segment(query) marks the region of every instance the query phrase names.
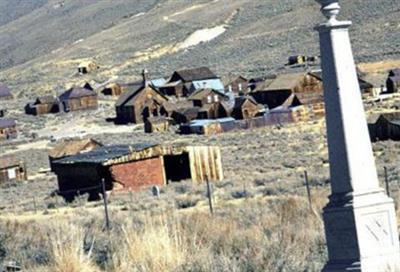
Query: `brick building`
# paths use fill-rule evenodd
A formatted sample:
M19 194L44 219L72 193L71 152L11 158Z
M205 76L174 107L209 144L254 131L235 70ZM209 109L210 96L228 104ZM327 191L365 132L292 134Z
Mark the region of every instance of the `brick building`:
M127 146L109 146L98 148L92 151L64 158L53 162L53 172L57 174L60 194L67 199L72 199L77 192L90 194L91 199L97 198L100 192L100 183L103 178L105 181L107 190L138 190L156 185L161 186L173 182L190 179L194 182L203 182L207 176L212 181L218 181L223 179L220 148L216 147L192 146L164 146L144 143Z

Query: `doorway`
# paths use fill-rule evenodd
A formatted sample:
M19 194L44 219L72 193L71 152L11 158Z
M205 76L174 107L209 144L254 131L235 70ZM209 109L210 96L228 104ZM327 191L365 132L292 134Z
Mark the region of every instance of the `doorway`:
M167 183L172 182L177 182L188 179L191 179L190 163L189 158L189 154L187 153L183 153L180 155L168 155L164 156L164 164L166 176Z

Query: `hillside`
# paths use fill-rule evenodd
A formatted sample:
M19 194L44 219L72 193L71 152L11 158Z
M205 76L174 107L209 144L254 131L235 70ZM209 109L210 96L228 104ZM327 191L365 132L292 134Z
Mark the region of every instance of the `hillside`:
M297 54L318 55L317 35L312 27L323 19L318 10L318 5L313 0L287 0L283 1L263 0L198 0L142 0L130 1L126 0L108 1L85 0L55 1L38 1L31 7L26 1L16 1L14 9L4 0L0 0L1 12L9 14L0 23L0 80L6 82L22 95L30 96L38 92L46 93L77 81L89 79L104 81L114 76L126 80L132 80L145 65L155 77L168 75L175 69L188 66L208 65L223 76L231 74L258 75L274 69L285 63L288 55ZM356 0L342 2L343 10L341 17L353 20L352 37L356 60L365 62L397 57L400 53L398 32L400 27L398 20L400 9L396 0L375 1L371 0ZM100 71L86 78L75 77L76 65L81 61L88 58L96 60L102 67Z

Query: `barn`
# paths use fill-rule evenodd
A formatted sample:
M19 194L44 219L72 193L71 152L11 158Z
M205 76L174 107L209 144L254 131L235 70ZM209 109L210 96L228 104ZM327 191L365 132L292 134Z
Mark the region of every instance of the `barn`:
M143 123L150 117L164 116L169 115L163 105L168 102L168 98L154 87L147 79L147 71L143 71L143 81L142 85L138 88L130 88L120 96L116 103L116 122L125 124L126 123Z
M62 109L66 112L81 110L98 109L98 98L97 93L90 88L86 87L78 87L76 86L71 88L59 96L60 105Z
M26 167L25 163L17 159L13 156L8 156L0 158L0 184L17 181L22 181L27 180L27 174Z
M28 114L35 115L39 115L53 113L58 113L60 109L59 104L59 102L57 98L50 96L46 96L42 97L38 97L33 103L28 103L25 107L25 113Z
M3 100L8 100L13 99L13 96L9 87L3 83L0 82L0 101Z
M97 198L100 191L100 182L104 178L107 190L132 190L136 191L153 186L163 186L173 182L189 179L196 183L204 182L207 177L212 181L220 181L223 177L220 148L210 146L192 146L184 145L164 146L148 143L140 143L142 144L109 146L102 147L89 152L68 157L54 161L53 170L58 179L59 193L67 199L71 199L78 193L89 193L92 199Z
M17 125L15 120L14 119L4 118L0 118L0 141L3 140L13 139L17 138Z

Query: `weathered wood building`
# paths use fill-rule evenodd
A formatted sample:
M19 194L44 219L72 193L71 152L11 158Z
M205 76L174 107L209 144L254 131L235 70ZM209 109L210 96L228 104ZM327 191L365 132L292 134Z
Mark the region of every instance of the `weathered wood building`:
M236 93L241 95L249 92L251 87L249 81L249 80L242 76L238 76L238 77L234 79L227 84L225 86L225 90L228 91Z
M168 117L151 117L147 119L144 125L144 130L146 133L163 132L169 131L170 128L173 122L173 119Z
M10 182L27 180L27 174L26 167L25 163L17 159L13 156L8 156L0 158L0 184Z
M174 72L168 82L163 85L159 87L160 91L166 95L171 96L183 97L188 96L195 91L202 88L212 88L218 90L222 92L224 88L223 84L219 77L214 74L208 67L201 67L197 68L187 69L176 71Z
M232 117L236 119L237 120L246 119L250 119L255 117L260 114L265 113L265 107L257 103L253 97L249 96L241 96L235 98L234 106L230 115Z
M100 67L93 61L90 60L82 62L78 65L78 73L82 74L86 74L94 71L99 69Z
M220 148L219 147L209 146L191 146L183 145L165 146L144 143L127 146L112 146L102 147L86 153L68 157L54 162L53 170L58 177L58 181L60 194L70 200L77 192L90 194L92 199L97 197L100 191L101 179L105 180L107 190L138 190L147 188L153 186L163 186L169 183L189 179L196 183L204 182L207 177L211 181L220 181L223 177Z
M3 83L0 82L0 100L8 100L13 99L13 96L9 87Z
M97 109L98 107L98 98L97 93L90 88L78 87L74 86L59 96L58 100L63 111L67 112L72 111L82 110Z
M49 152L49 160L51 168L53 161L64 158L66 157L88 152L103 146L104 145L93 139L89 138L87 139L65 139L55 145Z
M147 71L143 71L143 81L142 85L138 88L134 88L130 89L122 94L119 98L116 103L116 123L143 123L150 117L166 116L169 114L163 106L163 104L168 102L168 98L164 94L159 91L148 81L147 76Z
M58 113L60 111L60 107L58 99L54 97L50 96L46 96L42 97L38 97L33 103L28 103L25 107L25 114L38 115L54 113Z
M191 95L189 96L188 100L192 102L194 107L202 107L208 104L212 104L221 102L222 101L226 101L228 98L225 94L213 89L209 89L205 88L207 89L202 89L198 90Z
M16 121L14 119L4 118L0 118L0 141L3 140L16 139L18 134Z

